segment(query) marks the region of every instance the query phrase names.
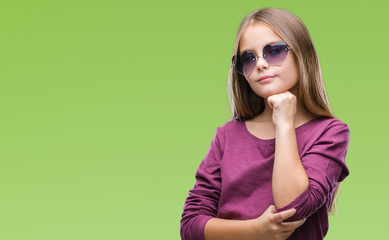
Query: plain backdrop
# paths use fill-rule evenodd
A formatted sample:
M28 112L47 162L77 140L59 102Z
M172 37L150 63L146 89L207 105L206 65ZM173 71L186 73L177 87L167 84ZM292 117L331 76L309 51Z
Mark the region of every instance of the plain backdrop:
M326 239L383 239L386 233L388 165L387 148L388 59L387 2L374 0L366 1L244 1L119 1L73 0L61 1L2 1L0 5L0 239L8 240L163 239L179 239L179 227L184 201L195 182L194 173L206 154L217 128L229 120L230 108L227 93L227 80L236 32L243 17L255 10L265 7L281 7L296 14L308 27L320 59L325 83L331 106L337 118L348 124L351 134L347 158L350 174L341 185L338 200L338 215L330 217L330 228Z

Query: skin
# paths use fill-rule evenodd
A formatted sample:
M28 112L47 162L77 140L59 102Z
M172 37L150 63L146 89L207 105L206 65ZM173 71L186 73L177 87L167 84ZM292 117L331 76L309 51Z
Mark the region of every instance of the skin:
M298 227L302 225L305 221L305 219L292 222L284 222L282 221L294 215L296 211L295 209L291 209L277 213L274 205L270 205L267 209L261 216L255 219L247 220L233 220L217 218L212 218L206 223L205 230L205 240L234 240L238 239L243 240L282 240L288 238L294 231Z
M295 128L313 119L312 115L305 111L298 98L298 87L299 75L295 57L290 50L281 66L271 66L263 58L259 58L255 69L250 75L245 76L253 91L265 99L265 110L259 115L250 120L246 121L246 125L250 132L263 139L276 138L276 146L272 182L273 198L275 206L271 205L262 215L255 219L247 220L232 220L213 218L208 221L205 226L205 239L243 239L257 240L268 239L285 239L291 235L295 229L303 224L305 219L293 222L282 222L286 219L294 215L297 210L291 209L277 213L275 207L281 208L291 202L308 188L309 182L298 153ZM241 54L244 50L251 49L257 56L262 54L262 50L264 46L273 41L283 41L272 30L262 23L254 23L245 30L240 41ZM276 76L268 82L261 83L256 81L263 75Z
M297 63L292 51L289 51L286 58L280 66L271 66L264 58L259 58L256 67L252 73L246 77L249 84L255 93L265 99L265 111L250 121L250 127L255 129L258 134L262 129L267 128L266 133L276 138L275 158L274 162L272 183L273 193L273 199L276 207L280 208L285 206L307 189L309 184L308 178L299 157L295 132L295 128L313 118L302 106L298 98L298 85L299 77ZM283 41L272 30L265 25L260 23L255 23L247 28L242 36L240 49L254 49L257 54L262 54L263 47L272 41ZM267 82L257 82L258 78L264 75L276 76Z

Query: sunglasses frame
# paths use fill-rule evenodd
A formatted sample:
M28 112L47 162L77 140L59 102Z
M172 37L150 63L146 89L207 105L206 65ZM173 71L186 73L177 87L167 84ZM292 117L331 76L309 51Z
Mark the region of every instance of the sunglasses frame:
M242 72L239 71L237 61L239 61L239 60L244 53L248 52L249 51L245 51L242 55L238 54L234 55L232 58L232 66L235 71L242 75L246 75L243 72L243 64L242 67ZM272 44L268 44L263 48L262 52L266 47L279 45L283 46L283 45L287 46L283 50L288 52L289 50L293 50L283 41L279 41ZM255 54L251 52L254 55L255 61L256 64L259 58L264 58L269 65L273 66L277 66L279 64L273 64L268 61L265 54L261 55L255 56ZM281 64L285 59L287 55L286 55L284 59L282 60ZM235 62L235 59L239 59L237 60ZM251 73L250 71L249 75Z

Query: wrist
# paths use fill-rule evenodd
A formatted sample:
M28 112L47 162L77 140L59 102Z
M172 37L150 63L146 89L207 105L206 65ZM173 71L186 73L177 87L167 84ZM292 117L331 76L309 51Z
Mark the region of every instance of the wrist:
M284 122L286 123L278 124L275 126L276 131L287 131L294 130L294 126L293 122Z
M254 237L257 231L258 231L257 227L254 223L254 220L252 219L248 220L247 221L247 231L250 237Z
M256 229L255 222L252 220L235 220L216 218L211 218L205 225L204 233L205 239L223 239L227 240L231 239L250 240L258 240L258 235Z
M259 218L247 220L247 232L249 236L249 238L254 240L261 239L261 237L263 234L263 230L262 225L260 220L259 222L260 216Z

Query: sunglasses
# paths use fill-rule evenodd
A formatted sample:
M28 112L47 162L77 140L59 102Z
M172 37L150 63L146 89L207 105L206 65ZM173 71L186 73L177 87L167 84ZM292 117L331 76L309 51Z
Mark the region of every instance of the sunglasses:
M285 42L281 41L272 44L266 45L263 49L263 56L255 56L253 52L249 51L246 51L242 54L237 54L232 57L232 64L234 69L239 73L243 75L247 76L251 74L255 68L258 58L262 57L271 65L281 65L285 59L289 50L291 49Z

